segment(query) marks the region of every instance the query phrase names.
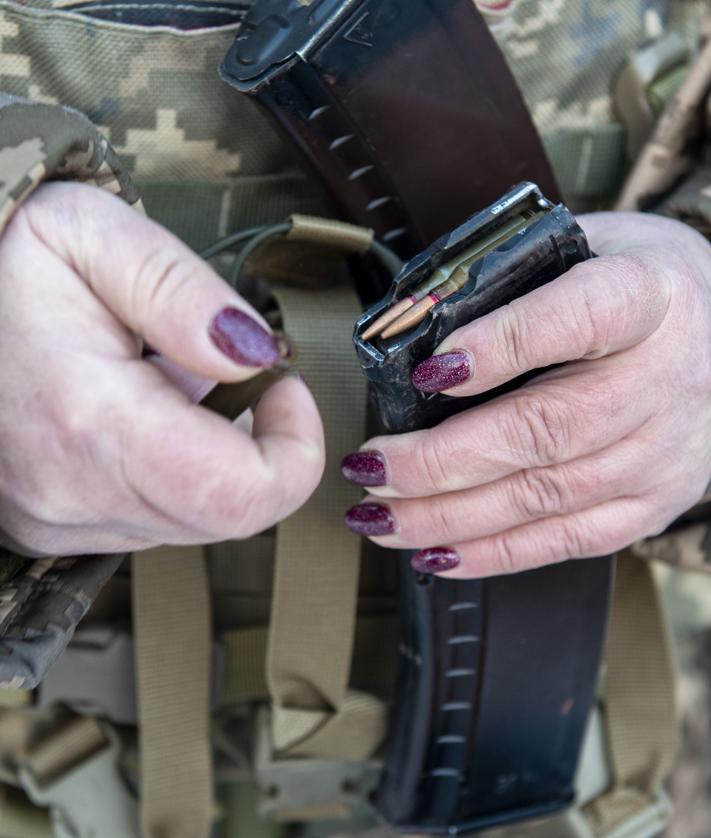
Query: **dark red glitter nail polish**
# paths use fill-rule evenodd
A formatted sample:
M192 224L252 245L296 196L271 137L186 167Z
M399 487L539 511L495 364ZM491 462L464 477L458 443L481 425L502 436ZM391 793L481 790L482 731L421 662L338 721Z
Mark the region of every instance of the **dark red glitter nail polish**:
M434 547L419 552L414 555L411 560L411 565L415 571L428 574L434 574L450 570L458 566L461 562L461 558L458 553L450 548L444 547Z
M387 481L384 455L380 451L367 450L346 455L341 464L341 471L344 477L348 480L362 486L384 486Z
M393 534L397 527L396 521L390 509L384 505L372 503L363 503L350 508L345 515L345 523L353 532L367 537Z
M234 362L243 366L268 368L280 361L280 348L277 339L245 312L234 307L226 307L213 318L209 328L209 336L217 348Z
M461 384L469 379L472 374L471 360L468 353L461 351L453 351L430 357L416 366L412 374L412 383L420 390L427 393L436 393Z

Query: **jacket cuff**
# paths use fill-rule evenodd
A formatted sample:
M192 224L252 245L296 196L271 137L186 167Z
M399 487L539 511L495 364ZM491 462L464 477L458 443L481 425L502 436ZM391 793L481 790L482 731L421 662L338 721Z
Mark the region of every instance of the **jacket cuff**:
M126 555L91 556L26 560L23 570L4 582L0 588L0 688L31 689L38 685L47 671L70 641L78 624L101 589L124 559Z

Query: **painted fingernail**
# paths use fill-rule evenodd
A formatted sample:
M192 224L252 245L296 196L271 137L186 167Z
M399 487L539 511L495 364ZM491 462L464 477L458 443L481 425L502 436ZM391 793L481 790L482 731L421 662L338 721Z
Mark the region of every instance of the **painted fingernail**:
M411 559L411 565L414 570L421 573L434 574L454 569L461 563L461 558L458 553L450 548L444 547L434 547L416 553Z
M374 486L382 486L386 484L386 476L385 459L381 451L367 450L346 455L341 464L341 472L346 479L359 485L367 487Z
M371 537L393 534L397 528L397 523L390 509L383 505L372 503L363 503L352 507L346 513L344 519L346 525L354 532L360 535Z
M245 312L234 307L225 307L213 319L209 328L209 334L216 347L231 360L243 366L268 368L280 361L280 347L276 338Z
M415 387L426 393L436 393L461 384L469 379L472 374L472 368L470 355L462 351L453 351L432 356L415 367L412 374L412 381Z

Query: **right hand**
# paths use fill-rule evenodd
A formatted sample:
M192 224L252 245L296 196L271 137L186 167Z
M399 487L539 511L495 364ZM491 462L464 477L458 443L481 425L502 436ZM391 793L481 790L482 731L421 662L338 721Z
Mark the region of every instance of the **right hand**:
M323 431L315 403L306 386L295 377L285 378L259 400L251 436L225 419L197 405L155 362L141 358L141 337L167 360L201 380L232 382L248 379L278 361L278 351L265 323L248 304L172 234L97 187L60 183L43 185L15 213L0 241L0 542L27 555L67 555L143 549L160 544L200 543L246 537L265 529L295 511L315 489L324 467Z

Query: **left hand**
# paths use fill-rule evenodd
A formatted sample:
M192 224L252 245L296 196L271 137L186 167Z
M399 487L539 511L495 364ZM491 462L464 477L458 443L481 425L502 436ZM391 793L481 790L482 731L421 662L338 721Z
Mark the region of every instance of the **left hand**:
M432 430L374 438L343 462L346 477L370 488L371 496L346 514L348 525L386 547L422 549L412 561L418 570L465 578L520 571L575 557L590 557L614 552L643 537L659 533L703 495L711 476L711 245L697 233L673 220L639 214L599 213L579 219L598 258L579 265L555 281L451 334L412 375L421 390L464 396L484 392L527 371L564 362L511 393L450 418Z

